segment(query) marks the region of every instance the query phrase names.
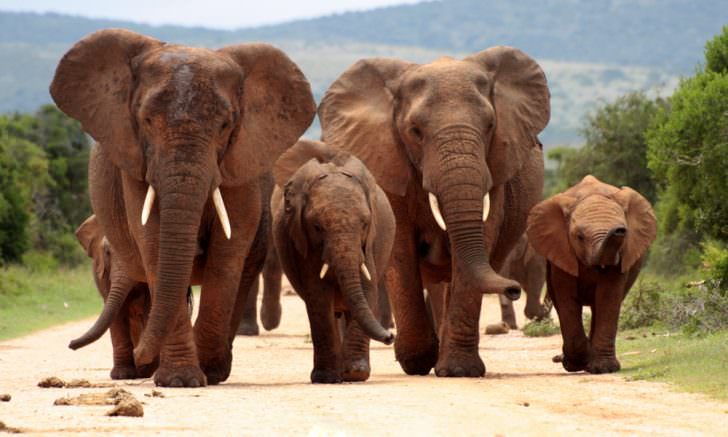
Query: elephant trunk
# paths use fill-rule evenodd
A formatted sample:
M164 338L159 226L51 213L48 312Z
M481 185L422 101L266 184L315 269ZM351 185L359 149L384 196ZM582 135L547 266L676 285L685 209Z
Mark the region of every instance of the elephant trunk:
M609 230L606 236L599 246L598 250L596 252L593 264L600 266L611 266L618 265L621 260L621 251L627 231L624 226L618 226Z
M187 171L174 173L164 176L158 191L160 217L159 254L156 290L152 290L153 299L148 322L139 344L135 350L135 360L138 366L151 363L159 353L160 349L171 329L175 324L181 306L185 304L186 291L190 283L194 258L198 244L198 234L202 213L210 192L211 179L201 176L207 173L196 168L196 171Z
M456 153L447 154L443 152L440 161L440 167L444 170L440 179L435 185L437 199L442 206L442 213L453 249L453 260L464 274L467 288L485 293L505 294L511 301L519 298L521 290L518 282L504 278L495 272L489 261L489 254L485 245L484 226L484 208L489 199L485 196L489 190L489 173L484 161L474 157L462 157L464 146L458 141L450 141L439 149L445 151L451 150L460 151L458 160L451 157Z
M102 312L89 330L81 336L73 340L69 344L69 349L76 350L98 340L106 331L117 316L123 306L130 291L133 287L132 284L120 279L116 279L112 282L114 286L109 291L109 293L105 300Z
M383 327L375 317L371 309L370 304L363 290L362 284L361 280L370 281L376 281L376 278L367 278L362 276L369 275L362 272L362 262L358 256L354 254L349 253L338 258L333 264L339 285L347 306L351 312L353 318L370 338L388 345L394 342L394 335L388 330ZM357 247L354 241L351 245L345 247ZM373 290L373 287L367 286L367 290ZM376 296L368 296L373 299Z

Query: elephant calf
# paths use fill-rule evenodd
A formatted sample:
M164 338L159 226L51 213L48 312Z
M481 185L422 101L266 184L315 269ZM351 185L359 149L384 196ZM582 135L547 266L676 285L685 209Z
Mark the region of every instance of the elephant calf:
M304 300L309 318L314 349L314 367L310 376L313 383L337 383L343 381L365 381L370 375L369 352L369 337L389 345L394 341L393 334L381 326L374 313L378 311L378 289L382 287L385 268L390 256L395 230L394 215L386 197L362 162L347 152L333 150L322 143L302 140L282 155L274 170L276 182L285 188L274 202L273 236L282 268L294 288ZM336 319L343 317L343 339Z
M565 369L571 372L585 370L591 373L608 373L618 371L621 366L615 355L615 341L621 303L638 275L647 250L656 235L656 220L651 205L642 195L627 187L618 188L604 183L589 175L575 186L536 205L529 214L527 232L529 240L535 249L547 259L547 289L559 317L564 344L562 362ZM591 328L587 339L582 323L582 308L587 304L592 310Z
M139 366L134 363L133 349L139 342L142 330L146 324L151 304L151 297L147 283L131 281L115 260L114 251L104 234L94 214L83 222L76 231L76 236L86 253L92 260L93 276L98 290L104 300L104 312L92 329L82 336L70 343L73 350L82 347L98 339L106 330L110 329L113 352L113 367L110 373L112 379L150 378L158 366L158 358L150 364ZM188 313L192 314L192 290L188 288Z

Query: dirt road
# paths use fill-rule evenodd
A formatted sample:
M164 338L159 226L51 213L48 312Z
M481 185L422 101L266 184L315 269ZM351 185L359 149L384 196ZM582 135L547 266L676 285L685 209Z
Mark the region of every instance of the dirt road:
M42 377L85 378L95 382L111 382L108 376L111 359L110 340L106 337L86 348L75 352L66 348L67 342L88 328L90 320L68 324L0 344L0 393L12 394L11 402L0 402L0 421L31 434L85 433L90 434L141 435L167 433L178 435L304 435L308 436L397 435L535 435L595 434L728 435L728 406L699 396L675 392L662 383L628 382L615 375L599 376L566 373L549 359L560 349L560 337L528 338L517 332L502 336L483 336L480 349L488 370L483 379L453 379L405 376L396 362L391 348L375 343L372 354L373 376L365 383L321 386L308 383L313 358L305 310L298 296L285 296L282 326L278 330L255 337L237 337L232 374L224 385L199 389L160 389L165 397L146 397L154 387L150 380L118 382L144 403L144 418L106 417L107 406L53 406L54 400L63 396L105 391L109 389L42 389L35 386ZM496 299L487 296L482 326L498 320Z

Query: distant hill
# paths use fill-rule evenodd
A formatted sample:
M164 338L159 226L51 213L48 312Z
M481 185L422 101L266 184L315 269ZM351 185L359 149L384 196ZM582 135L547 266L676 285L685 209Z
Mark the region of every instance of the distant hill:
M547 74L553 96L552 121L542 136L545 145L579 142L577 130L585 113L600 99L609 100L624 92L637 89L661 90L663 96L673 88L679 74L689 73L701 59L704 42L718 32L728 16L728 4L723 0L616 0L594 1L562 0L447 0L341 14L271 26L230 31L170 26L151 26L137 23L91 19L67 15L0 12L0 111L31 111L50 100L47 89L58 59L80 37L101 28L123 27L172 42L211 47L246 41L269 41L285 50L300 66L311 82L317 100L339 73L359 58L371 56L394 56L418 62L426 62L444 54L463 55L497 44L517 46L540 60ZM316 126L309 133L317 135Z

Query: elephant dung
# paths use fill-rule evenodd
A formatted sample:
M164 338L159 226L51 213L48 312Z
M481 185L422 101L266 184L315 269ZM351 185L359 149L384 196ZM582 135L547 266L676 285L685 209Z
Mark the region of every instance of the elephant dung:
M129 392L120 388L116 388L103 393L88 393L73 397L66 397L57 399L53 405L116 405L113 409L107 412L106 415L111 416L118 416L143 417L143 405Z
M3 402L9 402L11 399L13 397L9 394L0 394L0 401Z
M508 333L510 329L506 322L501 322L496 324L491 324L486 326L485 333L487 335L499 335Z

